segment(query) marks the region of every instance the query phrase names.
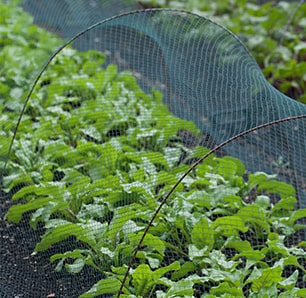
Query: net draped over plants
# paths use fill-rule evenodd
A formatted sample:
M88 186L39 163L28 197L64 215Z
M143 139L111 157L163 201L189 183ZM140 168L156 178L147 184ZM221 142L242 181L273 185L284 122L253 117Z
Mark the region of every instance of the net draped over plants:
M18 104L2 103L0 156L3 170L1 178L1 230L0 297L112 297L205 297L262 295L285 297L304 297L306 285L305 269L306 165L306 106L282 94L267 82L255 60L241 41L226 29L208 19L188 12L166 9L141 9L135 1L39 1L25 0L22 7L34 16L35 23L61 38L62 47L49 49L54 54L44 56L28 76L30 81Z

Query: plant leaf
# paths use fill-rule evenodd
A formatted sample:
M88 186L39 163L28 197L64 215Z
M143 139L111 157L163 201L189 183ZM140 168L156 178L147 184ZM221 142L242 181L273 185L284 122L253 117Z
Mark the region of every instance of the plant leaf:
M104 294L116 294L118 291L120 287L121 283L119 280L112 278L109 278L98 281L89 291L88 291L79 296L79 298L89 298L96 297L100 296Z
M199 249L206 247L206 245L210 251L213 248L214 244L214 231L212 227L210 227L210 225L208 221L205 217L202 217L194 226L194 227L191 233L191 237L192 243L196 245Z

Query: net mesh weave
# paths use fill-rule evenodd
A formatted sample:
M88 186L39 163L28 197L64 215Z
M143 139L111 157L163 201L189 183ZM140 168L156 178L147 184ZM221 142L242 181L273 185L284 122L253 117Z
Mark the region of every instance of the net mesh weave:
M27 199L34 193L39 202L48 201L56 206L56 198L60 193L57 182L65 184L65 195L76 196L75 202L65 197L72 210L78 210L78 214L59 216L53 213L51 219L66 219L58 226L77 231L44 249L35 256L30 255L46 227L39 222L35 231L27 226L32 212L25 213L19 226L6 222L1 234L16 244L16 264L1 259L1 278L10 282L0 282L0 289L2 297L42 297L54 294L58 297L74 297L90 289L95 282L106 279L105 273L110 267L128 264L142 232L152 217L160 201L166 196L170 189L164 186L169 179L174 183L188 167L180 169L181 165L189 165L201 157L193 152L203 146L212 149L236 135L265 123L290 117L306 115L306 107L279 92L267 82L253 57L237 37L224 28L205 18L186 12L164 9L152 9L125 13L140 7L132 1L89 1L28 1L22 5L35 16L35 22L67 39L74 37L50 61L36 83L34 91L29 98L14 141L4 181L11 170L10 160L15 161L18 153L26 155L31 143L22 143L19 138L24 132L29 117L38 123L50 115L59 121L66 118L65 124L76 136L72 141L65 133L69 130L61 125L59 129L53 119L45 137L40 134L39 125L33 127L35 146L44 151L42 158L34 161L40 165L34 171L42 173L30 182L50 192L49 196L44 192L30 190L23 193L19 189L27 189L27 184L16 184L10 193L3 192L4 214L11 205L11 195ZM277 174L277 180L291 184L296 190L296 209L306 208L306 119L301 117L262 128L241 136L214 152L217 157L231 156L243 161L247 170L245 176L255 172ZM99 240L100 249L106 255L105 262L99 261L100 270L86 265L83 270L72 275L64 270L54 273L54 265L49 263L49 256L77 249L88 249L92 242L79 235L88 230ZM165 248L155 235L159 235L158 226L153 223L134 264L147 263L155 270L156 262L165 266L187 257L175 251L178 239L169 232L159 236L174 247ZM192 176L185 179L163 207L164 218L157 222L167 222L176 211L182 202L179 198L198 183L198 190L210 190L210 200L219 196L222 202L222 179L215 173L210 173L212 184L208 186L192 180ZM87 77L79 66L76 52L69 52L70 46L86 53L93 49L105 54L105 72L91 73L89 63ZM178 118L192 121L201 132L197 133L190 122L179 122L168 116L161 106L155 109L145 103L159 96L153 89L161 92L163 105ZM122 71L127 71L135 77L142 90L151 95L148 99L141 90L137 91L144 107L135 105L133 96L128 92L136 86ZM271 202L275 204L281 199L281 183L275 189L259 190L257 196L269 193ZM240 239L260 246L265 236L251 235L238 228ZM194 296L199 297L216 284L209 282L194 282ZM231 193L233 201L240 195L248 202L254 202L259 181L247 194ZM226 164L220 165L218 175L231 176L233 163L229 157ZM56 70L57 61L66 61L72 71L60 79L61 69ZM52 163L52 183L46 188L44 165ZM168 127L171 120L177 127L176 135L167 130L162 134L155 133L158 127ZM305 239L304 229L285 240L297 243ZM186 217L193 213L191 205L195 198L185 202ZM44 109L35 116L35 101L41 102ZM209 172L204 161L196 167L198 172ZM301 270L297 282L300 288L306 287ZM78 200L85 200L82 209L70 206ZM180 236L184 248L189 247L188 236ZM87 218L85 211L97 207L96 213L91 210L92 218ZM202 238L209 239L209 230L202 229ZM147 122L152 113L160 123ZM118 249L121 237L125 238L125 248ZM161 153L168 154L167 166L161 157ZM74 150L83 150L85 162ZM218 218L218 213L206 216L212 221ZM89 154L86 150L87 142L93 146ZM115 249L122 259L116 261L114 255ZM185 225L195 226L195 222L186 220ZM116 77L117 85L110 87L110 83ZM114 195L106 194L105 189L112 189ZM119 158L114 149L125 153ZM103 58L92 53L92 60ZM166 289L161 285L153 294ZM90 117L90 113L96 113L95 122ZM131 148L140 156L137 161ZM210 208L203 202L202 211ZM68 210L66 204L58 213ZM234 250L228 249L228 253L231 257ZM143 127L136 131L136 123ZM38 211L37 218L45 218ZM134 239L129 232L138 234ZM57 72L59 80L51 74ZM212 166L214 162L208 159L208 164ZM264 180L266 176L262 174L259 179ZM115 168L119 162L120 172ZM288 268L289 275L295 271ZM51 139L55 143L46 145ZM131 183L131 174L135 180Z

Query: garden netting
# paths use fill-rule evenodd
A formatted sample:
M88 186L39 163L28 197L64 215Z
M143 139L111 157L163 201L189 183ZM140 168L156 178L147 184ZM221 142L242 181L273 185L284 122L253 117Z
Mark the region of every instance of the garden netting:
M144 9L135 1L62 0L44 1L24 0L22 8L33 15L35 24L62 38L62 47L49 50L54 53L32 71L33 88L27 87L28 93L21 96L19 115L10 108L2 109L1 156L2 160L0 293L1 297L79 297L110 297L114 295L129 297L199 297L229 295L241 297L251 295L304 295L306 254L305 248L306 168L306 106L282 94L267 82L255 60L242 42L227 29L202 16L187 12L168 9Z

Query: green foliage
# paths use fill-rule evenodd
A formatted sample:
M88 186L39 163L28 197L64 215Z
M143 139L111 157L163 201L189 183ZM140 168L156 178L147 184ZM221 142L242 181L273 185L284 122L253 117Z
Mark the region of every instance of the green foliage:
M16 110L17 107L20 107L21 102L18 102L18 98L22 96L24 92L27 92L29 85L33 83L33 79L47 59L53 49L61 45L62 40L49 33L33 24L33 18L29 15L24 13L23 11L10 1L10 4L0 4L1 17L0 22L0 78L0 105L4 105L8 110Z
M248 47L262 69L266 77L277 89L291 97L301 102L306 103L306 64L305 60L306 50L306 3L299 5L298 1L291 3L284 1L278 1L276 5L273 0L262 5L257 5L252 1L241 0L221 1L213 1L191 0L186 1L158 0L143 0L142 3L149 3L154 6L184 9L208 17L229 29L241 39Z
M5 219L18 224L24 214L30 214L30 225L35 229L39 223L46 231L35 248L35 254L56 247L61 242L74 243L63 252L54 254L50 259L57 271L66 270L72 274L82 272L86 266L91 266L105 277L80 297L92 297L117 293L131 257L160 201L189 167L184 161L203 155L209 149L201 147L186 148L177 135L179 129L186 129L197 136L199 132L193 123L174 117L162 103L161 93L153 91L149 94L143 92L132 75L126 72L119 72L114 64L104 67L104 55L93 51L81 53L67 47L52 63L37 86L25 112L14 145L4 182L4 189L8 192L19 186L24 186L12 198L19 203L10 208ZM306 210L293 210L296 201L294 188L264 173L247 174L243 162L228 156L220 158L213 155L195 169L177 188L160 212L146 235L127 278L123 297L176 297L180 296L225 297L239 296L262 297L294 297L303 296L306 291L299 286L305 281L305 241L297 243L290 241L290 237L305 227L300 220L306 217ZM0 144L1 157L5 155L16 114L13 110L1 117L2 132L0 137L6 141ZM8 91L4 94L6 109L14 100L19 104L18 97L12 99ZM18 13L4 6L6 15ZM21 78L28 73L21 68Z

